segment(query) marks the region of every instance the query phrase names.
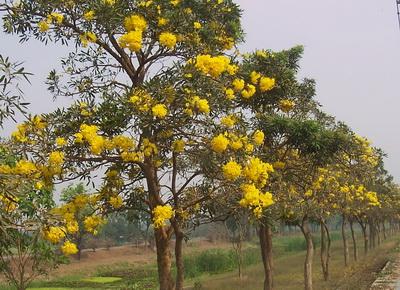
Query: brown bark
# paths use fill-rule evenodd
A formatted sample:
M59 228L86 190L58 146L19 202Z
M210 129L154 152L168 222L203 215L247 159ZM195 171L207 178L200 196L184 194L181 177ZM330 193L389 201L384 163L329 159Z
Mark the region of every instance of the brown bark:
M260 224L259 233L260 245L262 258L264 269L264 290L273 290L273 267L272 244L272 230L270 225L266 224Z
M386 240L387 239L387 235L385 223L385 220L383 220L382 225L383 239Z
M302 222L300 226L302 232L304 236L306 241L307 249L306 256L304 264L304 282L305 290L311 290L313 289L312 282L312 264L314 252L313 241L308 219L305 217Z
M159 228L154 231L156 243L157 253L157 260L158 270L159 284L160 290L173 290L175 289L171 271L171 259L170 244L170 240L164 228Z
M176 239L175 248L175 259L177 272L176 275L176 290L182 290L184 285L184 266L182 249L184 236L182 232L177 228L175 228L175 235Z
M375 227L373 222L370 218L368 223L369 225L369 241L370 239L369 247L370 249L375 248L376 244L376 238Z
M341 227L343 243L343 248L344 260L345 266L348 266L349 256L349 251L347 238L346 233L346 229L347 219L345 215L343 215L342 218L342 227Z
M351 218L349 222L350 224L351 234L352 238L353 248L353 256L355 261L359 260L358 259L358 251L356 238L353 225L353 221Z
M377 223L376 221L376 226L375 226L377 234L377 239L378 247L381 243L381 228L379 220Z
M329 278L329 269L330 255L330 251L331 241L329 231L325 222L325 221L322 220L320 224L321 228L321 254L320 252L321 263L324 280L327 281Z
M367 227L366 223L364 223L360 221L359 222L359 223L361 227L363 235L364 245L364 254L366 255L368 252L369 244L369 240L367 232Z

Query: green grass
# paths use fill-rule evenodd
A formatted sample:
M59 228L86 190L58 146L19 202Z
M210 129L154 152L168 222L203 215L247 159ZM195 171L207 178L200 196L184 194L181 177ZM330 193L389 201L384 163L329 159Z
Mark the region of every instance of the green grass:
M332 247L330 269L331 279L327 282L323 281L320 264L318 248L314 253L313 271L313 281L314 289L322 290L335 289L369 289L370 284L375 280L376 274L388 260L399 254L394 250L399 241L395 238L385 242L364 257L360 248L360 257L358 262L353 262L346 268L344 267L342 241L334 241ZM241 281L237 275L237 271L214 275L206 275L186 282L187 286L193 287L196 282L198 289L209 290L250 290L263 288L263 268L261 263L244 268L244 276ZM299 252L292 252L282 255L275 255L274 260L274 283L276 289L295 290L304 288L303 281L303 265L305 254L304 250ZM363 246L360 241L358 246ZM352 250L350 246L350 254Z
M122 280L122 278L118 277L92 277L88 278L85 278L81 280L85 282L99 283L104 284L117 282Z
M237 266L235 253L230 246L223 248L205 250L201 252L191 252L184 256L186 286L198 285L193 289L216 290L245 290L262 289L263 277L263 270L260 255L260 249L256 242L244 244L243 253L244 278L240 281L237 277ZM65 276L49 281L35 281L31 286L30 290L63 290L76 289L81 290L114 289L149 290L158 289L156 264L139 266L127 263L120 263L116 264L104 265L95 269L95 277L87 277L83 274ZM397 241L392 239L371 252L366 258L362 256L362 240L359 241L360 261L352 264L346 270L343 265L342 247L340 234L335 232L332 237L331 281L327 283L322 281L318 250L319 238L315 237L316 248L313 268L315 289L366 289L373 276L372 274L387 260L395 247ZM304 238L300 235L276 236L273 241L274 249L274 276L276 289L294 290L303 288L303 264L305 252ZM3 288L0 284L0 289L12 290L13 288Z

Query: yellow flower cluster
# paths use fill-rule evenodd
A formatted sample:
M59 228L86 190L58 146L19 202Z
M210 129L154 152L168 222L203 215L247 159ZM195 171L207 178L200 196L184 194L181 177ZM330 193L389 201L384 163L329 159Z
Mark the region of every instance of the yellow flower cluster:
M89 31L84 33L79 36L81 43L83 47L87 47L89 43L96 43L97 41L97 37L94 33Z
M21 159L16 163L14 167L12 167L8 165L0 165L0 174L5 174L10 175L14 174L15 175L24 175L28 176L35 175L35 177L39 177L36 175L39 175L39 170L36 165L32 162L24 159Z
M185 141L181 139L173 141L172 145L173 151L179 153L184 152L185 146Z
M98 216L89 216L84 219L84 226L87 232L91 233L95 235L97 234L97 231L98 227L105 223L104 219Z
M258 218L261 218L264 209L274 204L273 198L271 193L267 192L263 193L253 184L242 184L241 189L243 193L243 197L239 203L242 207L246 207L252 209L254 216Z
M243 175L250 181L261 186L261 187L265 185L269 176L269 173L274 172L274 170L271 164L261 161L259 158L255 157L251 157L247 164L244 168L243 171Z
M109 202L112 207L116 209L118 209L122 207L123 205L123 201L122 197L118 195L119 196L114 196L110 197Z
M54 244L56 244L60 242L66 236L66 232L64 228L61 227L51 226L49 228L44 231L44 238Z
M15 210L18 206L17 201L19 200L18 198L13 196L12 198L5 196L4 196L0 194L0 210L4 211L9 213Z
M120 37L118 41L121 47L126 48L133 52L137 52L141 49L142 45L143 37L143 33L147 27L147 22L142 16L138 15L132 15L126 18L125 17L124 25L127 32Z
M95 12L92 10L88 10L90 11L85 12L83 16L83 18L87 21L91 21L93 20L95 16Z
M270 90L274 88L275 86L275 79L273 78L265 77L261 77L259 81L259 85L260 89L261 92L265 92Z
M26 143L30 141L28 137L29 133L34 132L41 134L44 128L45 129L47 125L47 124L42 118L41 116L37 115L33 117L28 121L18 125L17 130L12 133L12 138L16 141L22 143Z
M99 135L98 134L99 129L97 126L93 125L82 124L80 127L80 131L76 134L75 135L76 139L75 142L80 143L84 141L86 141L89 143L91 152L96 155L98 155L102 153L105 148L105 138Z
M223 169L223 173L224 177L228 180L234 181L235 180L240 176L242 172L242 168L241 165L234 161L230 161L224 165L222 169Z
M231 128L235 125L236 121L236 117L232 115L230 115L223 117L221 120L221 124L229 128Z
M59 25L63 23L64 17L63 15L55 12L53 12L49 14L46 19L41 20L38 24L39 31L41 32L45 32L49 30L50 26L50 24L55 23L53 24Z
M287 113L291 111L294 108L295 104L293 101L286 99L279 101L279 106L280 110Z
M166 47L172 50L175 46L177 42L177 38L175 34L168 32L162 32L159 37L159 42L161 45Z
M214 137L211 141L211 146L212 150L218 153L222 153L228 148L229 140L222 134L217 135L219 136Z
M214 57L210 55L198 55L196 58L195 66L198 70L215 78L219 77L222 73L227 72L231 72L235 71L236 68L234 66L230 65L230 61L228 57L224 56L218 56Z
M253 140L256 145L262 145L264 143L264 139L265 137L263 132L259 130L258 130L254 132L253 136Z
M210 107L207 99L203 99L198 96L193 96L190 102L186 103L186 107L185 112L190 116L192 116L194 111L198 113L207 114L210 112Z
M78 249L76 245L76 244L73 243L69 241L65 241L63 245L62 244L61 249L64 255L72 255L78 253Z
M142 149L144 156L149 157L153 155L157 155L158 153L158 149L156 145L157 144L152 143L148 138L144 138L143 140Z
M162 119L163 118L165 118L168 113L167 107L163 104L156 104L156 105L152 107L152 113L154 117Z
M229 148L233 150L233 151L237 151L241 149L244 149L246 153L250 153L254 151L254 145L259 146L263 144L264 140L264 133L258 130L254 132L251 142L247 136L239 136L232 132L229 133L227 132L218 135L213 138L210 143L212 150L218 153L222 153Z
M159 205L155 207L152 212L153 214L153 222L154 228L159 228L164 226L166 222L166 220L168 220L172 218L174 214L174 212L171 206L169 205L165 205L163 206Z

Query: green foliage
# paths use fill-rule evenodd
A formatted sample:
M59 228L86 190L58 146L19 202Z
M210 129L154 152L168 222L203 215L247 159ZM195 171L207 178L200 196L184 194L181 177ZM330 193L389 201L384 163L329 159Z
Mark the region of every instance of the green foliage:
M22 80L29 82L28 76L32 74L27 72L26 72L21 62L11 62L8 57L4 57L4 56L0 54L0 127L2 126L5 119L11 118L15 121L14 117L17 112L26 113L26 108L29 103L23 102L23 93L19 83Z
M188 277L193 278L203 274L213 274L225 272L233 270L237 267L237 264L235 252L233 250L215 249L210 249L196 255L188 255L184 257L184 262L185 276ZM258 248L247 248L243 250L243 265L246 266L252 265L260 262L260 256Z

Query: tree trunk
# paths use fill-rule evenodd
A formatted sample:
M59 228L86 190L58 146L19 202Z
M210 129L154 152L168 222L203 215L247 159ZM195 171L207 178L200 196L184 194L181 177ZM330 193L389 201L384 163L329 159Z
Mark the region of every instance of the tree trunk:
M353 252L354 260L357 261L358 259L358 251L356 238L353 225L353 221L354 220L350 219L350 226L352 239L353 245Z
M348 242L347 239L346 232L345 227L346 229L347 220L345 215L343 215L342 218L342 233L344 256L344 262L346 267L348 266L349 254Z
M158 273L160 290L173 290L175 289L173 280L171 272L171 254L169 246L170 246L170 240L166 233L164 228L160 228L154 230L157 252L157 257Z
M270 224L260 224L259 232L259 236L261 252L264 269L264 290L273 290L273 267L272 244L272 230Z
M383 239L386 240L387 238L386 228L385 224L385 220L383 220L382 225Z
M312 282L312 266L314 251L312 236L310 229L309 223L307 218L304 218L300 226L302 232L304 236L306 241L307 249L306 256L304 264L304 282L305 290L311 290L313 289Z
M381 243L381 229L380 222L378 221L376 223L376 227L377 237L378 247Z
M375 248L376 244L376 238L375 227L373 222L370 218L369 223L369 232L370 236L369 241L370 239L370 245L369 247L370 249Z
M369 246L369 241L367 231L367 224L362 222L363 221L359 221L359 223L361 227L363 235L364 245L364 254L367 255Z
M177 227L175 230L176 243L175 244L175 257L177 273L176 274L176 290L182 290L184 285L184 266L182 250L183 242L184 235L183 234Z
M328 230L326 226L325 221L322 220L320 224L321 232L321 254L320 252L321 263L324 280L327 281L329 278L329 269L330 249L330 238Z

